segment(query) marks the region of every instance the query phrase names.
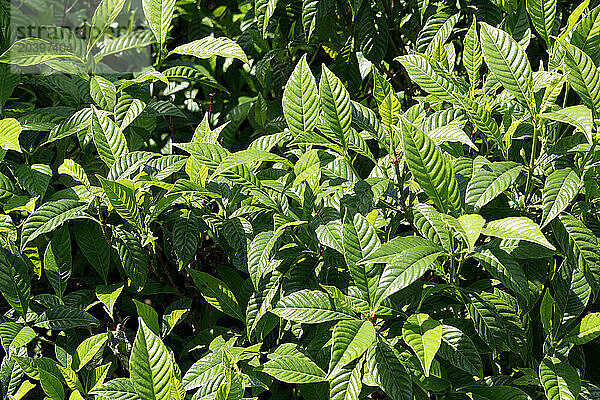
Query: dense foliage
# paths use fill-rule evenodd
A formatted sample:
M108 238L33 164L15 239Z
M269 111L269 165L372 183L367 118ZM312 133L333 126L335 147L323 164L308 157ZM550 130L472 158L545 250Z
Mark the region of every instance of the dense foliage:
M48 16L0 1L0 175L0 399L106 399L115 400L335 399L559 400L600 399L600 314L597 301L600 290L600 151L600 8L593 3L550 0L395 1L391 0L269 0L212 2L179 0L102 0L85 19L91 33L85 40L65 28L59 47L40 37L13 40L9 24L29 20L45 25ZM133 74L113 70L107 61L131 53L141 55L151 45L151 66ZM132 24L141 16L148 29L139 31ZM61 1L50 11L67 16Z

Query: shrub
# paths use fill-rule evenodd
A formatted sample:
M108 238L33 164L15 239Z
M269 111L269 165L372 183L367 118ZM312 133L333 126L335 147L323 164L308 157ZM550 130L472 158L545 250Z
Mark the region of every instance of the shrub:
M8 23L27 19L26 9L1 3L0 64L0 288L1 398L169 400L280 399L525 399L571 400L600 398L598 294L600 290L598 140L600 101L600 7L553 0L438 2L264 0L202 4L170 0L142 0L141 10L123 1L103 0L85 25L92 28L85 41L63 27L60 42L38 37L12 40ZM151 65L135 73L115 71L108 61L129 51L142 57L151 45ZM132 21L143 11L148 30L135 31Z

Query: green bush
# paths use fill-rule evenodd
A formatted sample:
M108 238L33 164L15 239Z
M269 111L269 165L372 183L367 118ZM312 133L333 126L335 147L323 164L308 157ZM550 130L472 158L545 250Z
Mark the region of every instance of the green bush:
M39 11L0 1L0 221L0 399L185 400L297 399L600 400L600 314L597 301L600 290L600 151L600 8L586 0L581 5L551 0L394 1L274 0L212 3L180 0L103 1L83 19L90 33L85 39L64 27L59 42L40 37L14 39L10 25L27 21L46 26L49 13L70 20L62 1ZM110 67L130 53L141 59L150 50L149 65L133 73ZM147 29L136 31L140 16Z

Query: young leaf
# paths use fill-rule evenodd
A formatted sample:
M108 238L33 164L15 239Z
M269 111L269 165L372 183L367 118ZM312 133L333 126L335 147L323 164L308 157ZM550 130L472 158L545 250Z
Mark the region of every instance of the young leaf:
M436 354L441 344L442 336L442 324L426 314L412 314L403 325L402 333L403 338L407 345L411 347L419 359L424 372L425 376L429 376L431 365Z
M576 345L581 345L589 342L600 336L600 313L593 313L585 316L581 321L568 335L564 340L568 342L574 343Z
M149 25L159 45L159 51L162 51L165 44L168 31L169 31L175 7L175 0L142 0L142 7Z
M283 107L283 112L290 130L295 137L301 133L312 131L316 124L320 109L318 98L318 92L315 80L306 60L306 55L303 55L286 84L283 95L282 103Z
M475 17L465 37L464 42L463 63L467 72L472 88L476 87L479 81L481 67L483 62L481 46L477 32L477 22Z
M321 78L319 84L320 103L323 110L323 118L327 125L333 132L344 149L347 149L347 143L346 139L352 122L352 110L350 102L349 94L340 79L336 76L323 64Z
M0 120L0 148L7 150L13 150L21 152L21 148L19 142L19 137L23 129L17 119L11 118L7 118Z
M168 349L157 335L152 332L140 317L139 322L139 328L132 348L129 366L132 382L136 392L142 399L155 400L171 400L170 392L172 383L171 381L173 362Z

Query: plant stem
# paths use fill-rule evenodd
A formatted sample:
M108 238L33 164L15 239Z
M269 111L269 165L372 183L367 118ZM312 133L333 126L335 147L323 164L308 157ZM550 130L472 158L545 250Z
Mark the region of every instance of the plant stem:
M525 192L525 204L527 204L532 194L532 181L533 173L535 168L534 163L535 165L535 156L537 144L539 125L538 121L534 118L533 120L534 128L532 145L530 158L527 178Z

